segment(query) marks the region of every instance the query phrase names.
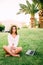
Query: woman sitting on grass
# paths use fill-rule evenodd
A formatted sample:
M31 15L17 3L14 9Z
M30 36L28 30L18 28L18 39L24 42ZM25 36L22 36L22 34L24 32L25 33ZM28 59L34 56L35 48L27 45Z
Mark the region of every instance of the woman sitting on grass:
M17 33L17 28L14 24L11 28L10 33L8 36L8 46L3 46L4 51L5 49L6 55L7 56L21 56L18 54L22 51L22 47L16 47L18 46L19 36Z

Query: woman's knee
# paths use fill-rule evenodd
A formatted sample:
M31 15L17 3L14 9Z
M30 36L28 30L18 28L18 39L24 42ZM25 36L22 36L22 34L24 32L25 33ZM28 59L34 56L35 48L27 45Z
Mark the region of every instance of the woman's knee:
M22 51L22 47L20 47L21 52Z
M4 44L3 49L7 48L6 44L5 46Z
M22 51L22 47L18 47L18 50Z

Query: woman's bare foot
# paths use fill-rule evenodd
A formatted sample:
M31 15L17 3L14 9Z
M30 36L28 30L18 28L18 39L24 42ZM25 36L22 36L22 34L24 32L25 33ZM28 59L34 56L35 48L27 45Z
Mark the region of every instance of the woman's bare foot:
M18 54L14 54L15 57L20 57L20 55Z
M5 57L10 56L9 54L6 54Z
M19 57L21 56L19 54L15 54L12 56ZM5 57L8 57L12 55L6 54Z

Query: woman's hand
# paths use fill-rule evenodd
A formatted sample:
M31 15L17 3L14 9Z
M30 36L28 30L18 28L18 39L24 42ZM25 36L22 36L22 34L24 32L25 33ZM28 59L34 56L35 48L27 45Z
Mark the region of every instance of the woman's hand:
M15 50L16 48L15 49L14 44L12 44L11 49Z
M11 52L14 53L15 53L15 49L17 49L13 46L15 45L13 43L11 47Z

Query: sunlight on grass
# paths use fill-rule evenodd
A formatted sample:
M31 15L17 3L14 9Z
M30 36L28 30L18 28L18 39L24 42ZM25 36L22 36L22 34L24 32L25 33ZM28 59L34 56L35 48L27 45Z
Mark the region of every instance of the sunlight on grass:
M5 57L5 53L2 48L4 44L5 45L6 44L7 45L8 44L7 37L8 33L0 33L0 65L13 65L11 64L16 65L43 65L43 29L30 29L24 28L26 29L22 29L18 30L18 34L20 35L19 46L22 46L23 48L23 50L20 54L20 58L14 57ZM34 49L32 50L36 49L37 47L37 52L36 50L37 53L33 56L28 56L25 54L28 49Z

